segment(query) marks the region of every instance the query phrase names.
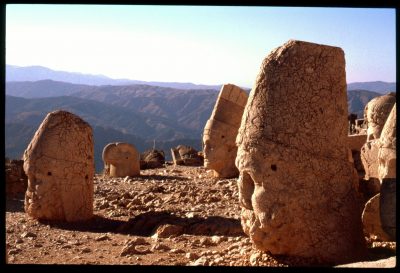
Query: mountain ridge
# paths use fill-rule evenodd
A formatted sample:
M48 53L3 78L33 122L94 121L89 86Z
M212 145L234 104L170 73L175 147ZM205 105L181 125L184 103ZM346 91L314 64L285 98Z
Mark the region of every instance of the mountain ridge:
M215 85L196 84L188 82L169 82L147 81L124 79L115 79L102 75L96 75L77 72L71 72L55 70L41 66L18 66L6 64L6 82L36 81L43 80L51 80L79 84L94 85L98 86L105 85L121 85L142 84L156 86L184 89L218 89L218 91L223 84Z

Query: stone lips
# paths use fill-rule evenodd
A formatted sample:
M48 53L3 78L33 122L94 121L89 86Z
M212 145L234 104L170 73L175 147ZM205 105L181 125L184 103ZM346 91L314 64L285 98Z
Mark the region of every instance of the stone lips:
M93 199L94 153L92 129L90 125L75 115L65 111L55 111L48 114L39 127L23 155L24 165L24 170L28 177L28 187L25 196L25 210L31 217L39 219L70 221L77 221L90 219L93 215Z
M340 48L292 40L275 50L264 60L246 105L236 141L238 148L236 164L240 172L238 184L240 203L242 207L242 226L259 250L269 251L273 254L318 258L323 263L333 263L350 262L364 258L366 251L357 192L357 177L347 143L347 101L344 53Z
M203 136L204 165L205 167L214 171L214 176L228 178L238 176L238 171L235 165L235 160L237 149L235 141L240 124L245 105L248 97L246 92L233 84L224 84L221 89L212 113L205 126Z

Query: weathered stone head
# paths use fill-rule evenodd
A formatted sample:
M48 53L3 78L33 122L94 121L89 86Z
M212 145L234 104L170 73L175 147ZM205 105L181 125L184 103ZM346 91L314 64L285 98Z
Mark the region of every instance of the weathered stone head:
M386 121L381 134L380 141L378 156L378 174L380 181L386 178L396 178L396 104L394 104L387 120Z
M368 102L364 110L364 118L367 124L367 134L368 136L367 141L380 138L381 132L386 121L389 115L392 108L396 101L396 94L392 92L391 93L381 96L375 98Z
M140 168L143 169L158 168L163 166L165 162L165 155L164 151L160 150L152 149L146 151L140 155Z
M136 176L140 175L140 156L136 149L132 144L126 143L117 142L115 143L110 143L104 147L102 157L105 167L104 174L112 177Z
M362 258L366 251L361 220L361 209L357 200L357 176L347 144L347 101L344 53L341 48L291 40L282 46L272 51L263 62L261 68L246 105L236 141L238 148L236 164L240 172L238 183L239 189L239 200L242 207L242 226L258 249L277 254L315 258L324 263L344 263ZM329 131L325 126L326 119L330 121Z
M93 193L94 157L92 129L90 125L74 114L64 111L55 111L48 114L39 127L23 155L24 165L24 170L28 177L28 187L25 196L25 211L33 218L40 219L69 221L77 221L90 219L93 215Z
M233 84L225 84L222 87L210 118L205 125L203 136L204 166L205 168L214 170L214 176L226 178L236 177L239 173L235 165L235 160L237 152L237 148L235 142L244 109L248 96L246 92Z
M395 103L396 97L394 93L389 93L389 94L372 99L366 106L364 111L364 115L367 121L367 131L368 135L366 143L362 146L360 155L365 171L365 179L370 180L370 178L378 179L379 177L378 171L380 162L378 154L380 153L382 142L380 139L383 128ZM383 154L390 153L390 149L385 149L394 142L387 139L385 141L385 148L382 149L382 159L389 157ZM391 129L391 133L389 135L394 133L394 140L395 138L395 129Z
M182 145L178 145L177 147L173 148L171 148L171 153L174 164L175 165L197 166L203 165L203 158L199 153L197 150L190 146Z

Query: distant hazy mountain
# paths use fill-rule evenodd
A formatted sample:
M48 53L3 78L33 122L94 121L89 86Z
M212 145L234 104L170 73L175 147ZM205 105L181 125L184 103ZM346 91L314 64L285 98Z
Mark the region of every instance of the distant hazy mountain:
M23 67L11 65L6 65L6 82L15 81L32 81L49 80L65 82L77 84L94 85L121 85L142 84L165 87L184 89L220 89L221 85L206 85L189 83L167 82L149 82L137 80L121 79L114 79L101 75L93 75L74 72L57 71L41 66L33 66Z
M5 116L6 123L21 123L37 127L48 113L55 110L60 109L66 110L78 115L93 126L109 127L128 134L132 134L145 139L153 139L165 141L186 138L198 138L200 134L193 134L192 130L179 125L176 121L150 114L144 114L121 107L90 100L69 96L45 98L31 99L20 98L6 95Z
M47 97L68 96L74 93L78 92L82 90L89 90L96 87L95 86L74 84L69 83L50 80L41 80L39 81L33 81L11 82L6 82L6 91L7 95L28 98L42 98Z
M366 90L380 93L381 94L385 94L391 92L396 92L396 84L397 83L393 82L371 81L373 82L358 82L350 83L347 85L347 89L350 90Z
M87 102L72 100L72 98L64 99L47 100L43 107L47 109L75 104L86 112L80 114L85 114L89 111L98 121L102 120L111 124L115 129L145 137L151 137L166 140L172 140L180 138L197 138L201 135L205 122L209 117L213 108L218 94L217 90L200 89L192 90L185 90L154 86L144 85L116 86L89 86L45 80L34 82L6 82L6 94L20 97L31 98L61 96L79 97L87 100ZM146 123L156 131L151 131L147 128L142 135L137 127L136 122ZM103 104L93 104L95 100ZM87 104L91 107L80 106ZM130 112L135 113L131 118ZM134 117L139 115L138 120Z
M363 118L364 110L365 106L369 101L378 96L379 96L383 95L379 93L366 90L348 90L348 109L349 113L356 113L358 117L359 118Z
M145 85L115 86L90 86L44 80L36 82L6 82L5 126L6 136L6 155L11 158L19 158L47 113L57 109L63 109L76 114L88 122L94 130L96 171L100 171L102 167L101 154L103 148L108 142L124 141L134 144L140 152L153 146L153 140L156 140L156 147L163 149L170 159L170 148L182 144L190 145L199 150L201 149L201 137L206 121L210 116L218 94L218 90L185 90ZM359 118L363 118L363 111L367 102L382 94L365 90L348 90L348 103L349 113L357 113Z

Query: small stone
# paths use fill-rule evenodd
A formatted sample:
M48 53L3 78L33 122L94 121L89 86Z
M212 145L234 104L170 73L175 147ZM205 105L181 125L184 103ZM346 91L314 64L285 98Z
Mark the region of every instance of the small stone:
M180 253L184 253L186 252L181 249L171 249L170 252L173 253L177 254Z
M110 238L106 235L101 235L97 237L96 236L95 241L99 241L110 240Z
M183 232L183 227L179 225L176 225L166 224L158 227L154 235L156 236L154 237L165 238L172 237L181 235Z
M70 245L64 245L60 248L63 249L70 249L73 247Z
M23 240L19 238L15 240L15 244L18 244L23 243Z
M218 244L222 242L225 238L221 236L219 236L215 235L211 237L211 241L215 244Z
M186 253L185 257L191 260L197 259L198 257L199 256L195 253L188 252L190 253Z
M170 247L164 244L158 243L157 243L150 249L153 251L158 250L162 251L166 251L170 250Z
M17 249L13 249L8 251L8 255L13 255L17 254L22 250Z
M205 238L201 238L200 241L200 245L205 246L209 246L213 244L208 237L203 237Z
M261 255L259 255L261 254L257 252L252 254L251 253L250 260L250 264L253 266L257 265L257 264L259 260Z
M88 253L92 252L90 248L86 247L87 248L83 248L81 251L81 253Z
M189 265L193 266L205 266L209 265L209 262L207 258L206 257L202 257L198 259Z
M21 234L22 239L23 238L36 238L37 236L37 235L31 232L27 231Z

